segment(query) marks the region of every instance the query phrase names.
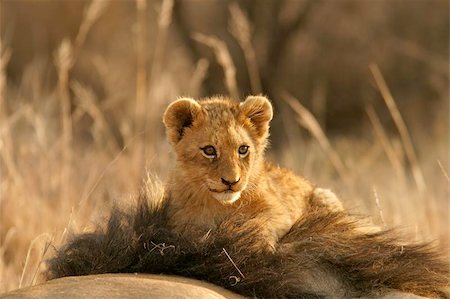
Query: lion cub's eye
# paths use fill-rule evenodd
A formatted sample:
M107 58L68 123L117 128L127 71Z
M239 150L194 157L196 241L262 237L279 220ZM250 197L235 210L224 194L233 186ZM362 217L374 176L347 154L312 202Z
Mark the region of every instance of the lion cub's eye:
M246 156L248 153L249 146L243 145L239 147L238 152L241 156Z
M208 158L213 158L217 156L216 150L213 146L209 145L202 148L201 149L204 156Z

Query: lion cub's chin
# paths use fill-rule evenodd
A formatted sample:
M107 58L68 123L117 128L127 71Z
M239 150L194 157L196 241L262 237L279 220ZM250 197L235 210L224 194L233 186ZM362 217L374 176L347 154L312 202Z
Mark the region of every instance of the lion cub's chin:
M241 192L234 192L226 191L224 192L213 192L212 194L215 199L224 204L231 204L238 200L240 198L241 194Z

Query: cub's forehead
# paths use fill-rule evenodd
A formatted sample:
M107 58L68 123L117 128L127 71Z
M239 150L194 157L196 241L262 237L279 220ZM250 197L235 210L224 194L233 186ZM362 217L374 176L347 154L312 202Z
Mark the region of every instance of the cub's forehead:
M201 125L202 129L202 139L208 140L218 144L225 144L234 145L242 143L244 141L249 139L249 136L243 125L239 123L238 119L239 111L239 102L226 99L219 98L217 99L207 99L198 101L202 108L203 113L206 116L203 120Z
M206 122L211 126L228 126L237 125L238 116L239 112L239 103L231 100L218 99L214 99L200 100L199 102L202 107L202 109L206 115Z
M223 124L211 121L206 123L203 129L199 138L199 141L206 144L211 144L218 147L223 149L228 147L233 148L240 145L244 143L251 143L251 139L247 131L242 126L238 125L232 121L227 122L231 125Z

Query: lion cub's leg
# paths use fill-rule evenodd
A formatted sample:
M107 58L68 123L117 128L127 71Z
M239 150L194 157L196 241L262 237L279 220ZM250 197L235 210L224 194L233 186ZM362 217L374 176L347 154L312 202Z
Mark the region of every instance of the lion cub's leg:
M320 188L315 188L313 192L313 197L312 199L315 204L319 203L317 204L323 205L329 208L333 211L343 211L344 209L342 203L336 195L335 193L328 189Z

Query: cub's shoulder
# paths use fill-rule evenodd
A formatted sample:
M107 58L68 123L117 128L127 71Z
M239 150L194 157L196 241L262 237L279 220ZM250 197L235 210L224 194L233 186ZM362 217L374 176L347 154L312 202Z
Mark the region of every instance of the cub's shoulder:
M302 176L296 174L292 171L288 169L274 165L269 162L264 162L263 174L270 183L278 188L285 188L292 191L296 192L300 189L302 189L302 194L311 193L313 192L314 186L308 179Z
M343 211L344 209L343 204L335 193L328 189L320 188L317 187L304 177L296 174L288 169L276 166L268 162L266 162L264 166L264 174L269 181L268 183L278 190L279 193L283 194L290 193L295 197L302 198L308 201L310 206L320 206L325 207L333 211Z

